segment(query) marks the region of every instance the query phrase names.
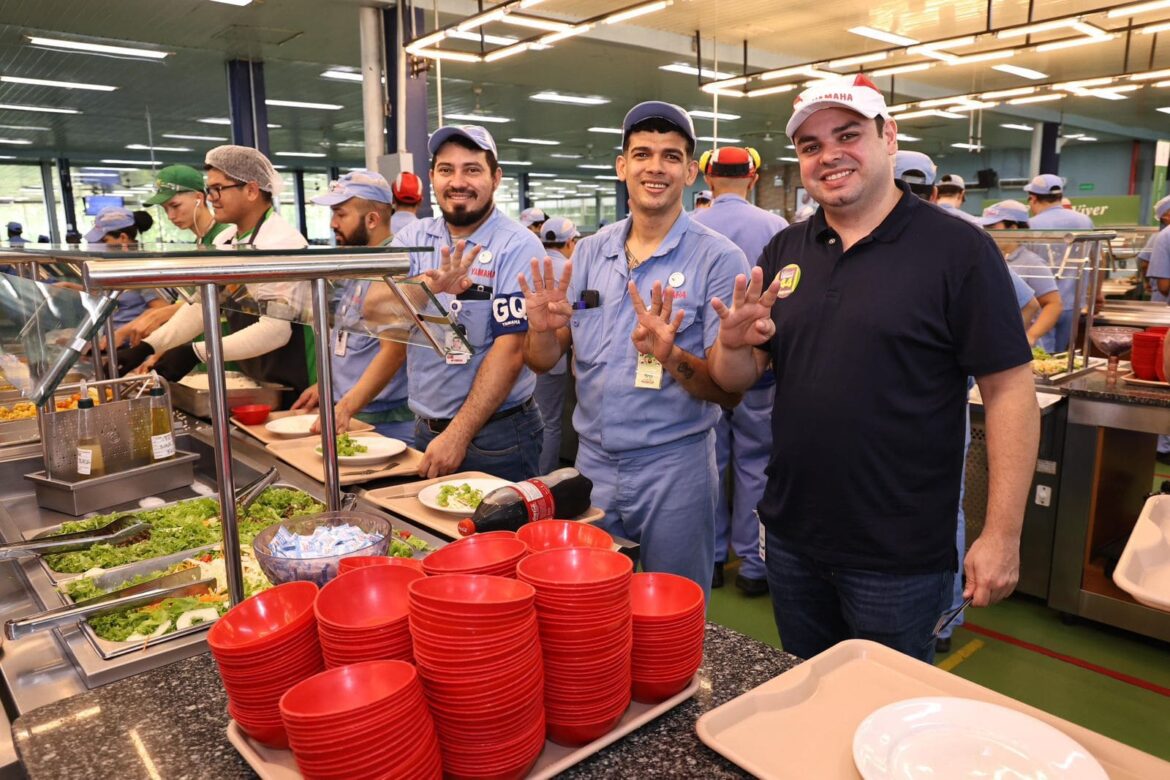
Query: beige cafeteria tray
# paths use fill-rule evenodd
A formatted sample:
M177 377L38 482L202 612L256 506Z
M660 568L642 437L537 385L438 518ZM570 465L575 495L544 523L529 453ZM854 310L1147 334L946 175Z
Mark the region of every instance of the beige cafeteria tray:
M762 780L806 780L810 778L860 778L851 754L855 730L868 715L886 705L913 697L957 696L1005 706L1045 722L1078 742L1096 758L1112 780L1145 780L1170 777L1170 763L868 640L847 640L700 717L695 727L702 742Z
M546 740L545 747L527 776L527 780L547 780L566 770L689 699L699 688L700 680L697 674L686 689L673 697L657 704L647 704L633 701L618 725L611 731L587 745L575 748L562 746ZM262 780L301 780L302 776L291 751L266 747L248 737L233 719L229 724L227 734L231 743Z
M454 539L459 539L458 524L465 517L441 512L424 506L417 498L418 492L430 485L446 481L471 479L494 478L490 474L473 471L467 471L429 480L365 491L365 498L382 507L404 518ZM582 522L596 522L604 517L604 511L592 506L587 512L575 519Z
M1114 582L1138 601L1146 606L1170 612L1170 496L1159 495L1148 498L1135 524L1113 573Z
M230 419L232 423L255 438L266 444L285 441L294 441L303 438L313 438L319 442L319 434L311 437L289 437L277 435L267 430L265 426L268 421L304 414L315 414L315 412L306 413L301 411L284 410L271 412L265 424L255 425L246 425L233 416ZM374 426L356 419L352 419L349 426L349 432L354 433L374 430Z
M389 460L385 465L369 466L339 466L340 484L344 486L388 477L417 475L423 454L411 447L404 452ZM273 442L266 445L266 449L276 456L319 482L324 482L324 469L322 457L315 449L320 446L320 437L307 437ZM376 433L365 432L352 435L354 439L369 437L385 438Z

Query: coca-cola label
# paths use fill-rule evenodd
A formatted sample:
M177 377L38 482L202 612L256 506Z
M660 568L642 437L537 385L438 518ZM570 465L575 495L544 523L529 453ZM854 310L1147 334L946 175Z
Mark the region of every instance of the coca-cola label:
M525 504L527 515L529 521L536 521L553 518L555 513L555 503L550 490L543 482L534 479L517 483L509 487L520 495Z

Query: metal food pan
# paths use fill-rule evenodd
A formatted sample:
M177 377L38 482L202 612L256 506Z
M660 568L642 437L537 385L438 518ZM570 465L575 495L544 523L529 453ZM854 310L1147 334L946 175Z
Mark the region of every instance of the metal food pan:
M1043 385L1055 385L1073 378L1087 374L1107 365L1107 359L1096 357L1089 357L1084 366L1071 371L1067 371L1048 376L1033 373L1035 383Z
M252 388L228 389L227 394L227 405L229 409L236 406L256 404L265 404L275 410L281 407L282 393L289 388L274 383L257 382L261 387ZM210 392L185 386L179 381L170 384L173 406L201 418L207 419L211 418L210 399ZM226 378L248 378L237 372L226 372Z
M173 458L107 475L74 482L52 479L43 470L25 476L34 483L39 506L76 516L102 510L176 488L188 486L194 481L194 463L200 458L198 454L179 451Z

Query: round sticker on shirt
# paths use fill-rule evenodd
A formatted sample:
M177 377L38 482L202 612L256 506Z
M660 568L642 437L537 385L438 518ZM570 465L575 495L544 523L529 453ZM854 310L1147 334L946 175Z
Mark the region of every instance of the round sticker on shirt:
M485 264L490 263L493 258L493 253L489 250L485 249L480 252L478 258L480 263Z
M796 290L800 280L801 272L799 265L792 263L782 268L776 277L780 283L780 288L778 294L778 298L785 298L791 295Z
M685 276L680 272L673 272L668 278L668 285L672 288L679 288L685 283Z

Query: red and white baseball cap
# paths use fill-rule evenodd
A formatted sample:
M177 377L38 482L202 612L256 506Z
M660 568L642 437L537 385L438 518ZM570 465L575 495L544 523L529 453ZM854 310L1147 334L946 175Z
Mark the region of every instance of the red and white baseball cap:
M829 80L805 90L794 101L794 112L786 126L786 134L791 138L808 117L821 109L837 107L853 111L867 118L873 118L879 115L889 120L890 116L884 98L881 93L869 78L862 73L851 79Z
M394 199L402 203L411 205L420 203L422 199L422 181L415 173L403 171L397 175L391 187Z

